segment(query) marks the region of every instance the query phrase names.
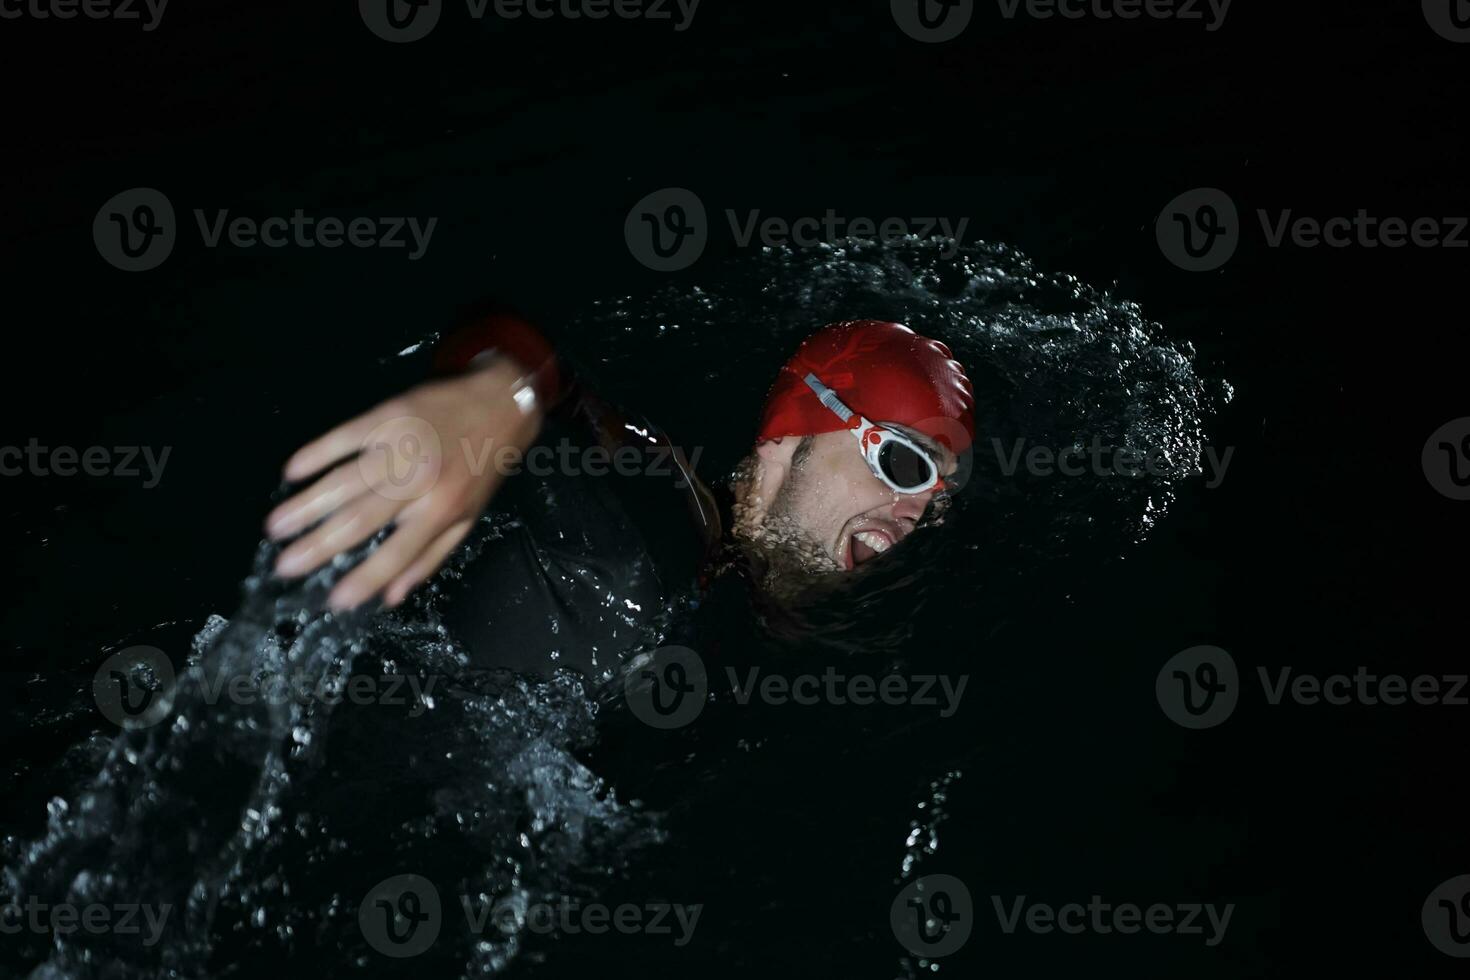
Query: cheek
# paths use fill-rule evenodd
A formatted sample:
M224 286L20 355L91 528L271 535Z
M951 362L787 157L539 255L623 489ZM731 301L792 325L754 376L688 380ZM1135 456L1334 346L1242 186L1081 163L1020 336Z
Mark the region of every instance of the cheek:
M861 456L854 452L829 455L812 463L808 494L803 507L810 524L834 533L851 517L883 505L889 498L889 491L868 469Z

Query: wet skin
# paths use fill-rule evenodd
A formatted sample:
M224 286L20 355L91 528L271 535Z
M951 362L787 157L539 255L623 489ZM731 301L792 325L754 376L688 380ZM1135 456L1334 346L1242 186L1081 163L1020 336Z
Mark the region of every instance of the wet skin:
M794 437L772 440L756 446L762 474L761 492L769 514L778 516L820 547L838 570L852 571L898 544L914 531L933 503L940 508L947 502L936 490L915 494L898 493L873 474L849 431L838 431L813 436L805 459L792 466L800 440ZM929 449L943 476L952 476L958 467L955 455L922 435L900 425L888 425Z

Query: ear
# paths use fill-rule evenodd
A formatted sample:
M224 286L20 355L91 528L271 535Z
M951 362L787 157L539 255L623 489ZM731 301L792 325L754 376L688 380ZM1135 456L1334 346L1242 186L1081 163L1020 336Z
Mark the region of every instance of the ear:
M754 512L750 515L756 524L764 518L790 473L792 459L800 442L800 437L788 436L763 441L756 444L754 451L757 463L755 476L756 486L750 497L750 503Z
M758 458L764 462L768 461L785 467L789 467L790 462L800 441L799 437L789 436L759 441L754 448Z

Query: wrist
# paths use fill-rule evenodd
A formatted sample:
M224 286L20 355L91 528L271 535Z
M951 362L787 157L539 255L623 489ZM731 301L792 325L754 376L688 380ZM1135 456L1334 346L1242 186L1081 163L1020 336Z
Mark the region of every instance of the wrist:
M561 396L561 374L555 352L545 337L525 320L511 314L498 314L485 317L456 330L442 340L435 351L434 366L437 373L448 374L472 370L485 362L500 357L511 359L522 368L521 374L529 381L543 410L549 410Z
M547 407L536 389L531 372L511 358L494 351L487 351L473 358L468 371L460 378L472 392L478 404L499 405L508 402L515 412L525 418L534 420L538 429Z

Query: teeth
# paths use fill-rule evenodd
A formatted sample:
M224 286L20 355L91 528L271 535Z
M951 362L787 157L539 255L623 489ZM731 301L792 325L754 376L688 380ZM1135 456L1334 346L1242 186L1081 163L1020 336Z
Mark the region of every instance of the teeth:
M890 546L889 542L885 536L871 532L859 532L855 536L858 540L877 553L884 553Z

